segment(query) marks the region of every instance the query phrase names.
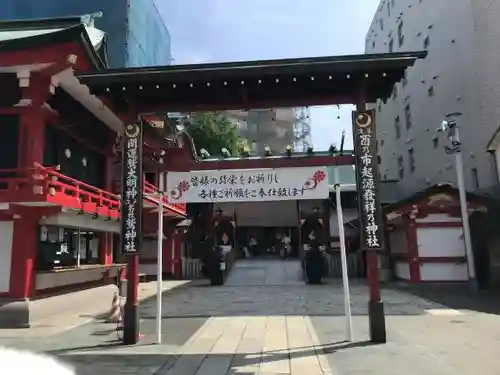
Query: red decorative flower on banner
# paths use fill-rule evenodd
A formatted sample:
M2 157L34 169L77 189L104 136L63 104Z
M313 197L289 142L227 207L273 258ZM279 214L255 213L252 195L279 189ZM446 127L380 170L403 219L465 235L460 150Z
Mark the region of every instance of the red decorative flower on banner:
M181 190L183 192L187 192L189 190L190 186L189 182L186 180L184 180L180 182L178 186L179 190Z
M318 182L322 182L326 177L326 173L322 170L317 170L314 174L312 178Z
M175 187L170 190L170 198L177 200L181 198L185 192L189 191L190 185L188 181L187 180L183 180Z
M304 189L308 190L312 190L316 188L320 182L324 181L326 178L326 173L322 170L316 170L318 171L314 172L313 176L306 181L303 186Z

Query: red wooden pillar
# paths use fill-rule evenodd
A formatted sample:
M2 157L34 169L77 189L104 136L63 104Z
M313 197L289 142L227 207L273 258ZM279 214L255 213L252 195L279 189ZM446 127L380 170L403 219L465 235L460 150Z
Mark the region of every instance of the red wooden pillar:
M34 271L39 233L38 228L38 217L33 217L17 215L14 218L11 264L10 287L10 297L22 299L31 297L34 293L36 287L35 282L35 273Z
M105 265L109 265L113 263L113 254L113 247L119 245L113 243L113 233L109 233L103 232L101 235L99 245L99 255L100 263ZM113 191L113 158L114 156L110 154L105 154L104 177L104 190L109 191ZM108 150L112 149L112 145L114 144L114 138L110 133L108 145L109 144Z
M420 269L418 249L417 229L415 219L408 215L405 219L405 227L407 247L407 256L409 268L410 280L411 283L417 283L421 281Z
M11 263L10 293L13 298L27 298L33 295L35 290L35 275L34 271L37 247L39 241L38 224L39 216L26 214L14 216L14 220ZM31 99L31 105L22 108L20 112L19 121L20 132L19 133L19 147L20 145L18 165L23 168L27 169L27 173L31 173L28 169L34 168L35 163L43 164L43 159L45 143L45 112L39 104L43 97L42 91L35 88L29 91L30 96L25 92L27 99Z

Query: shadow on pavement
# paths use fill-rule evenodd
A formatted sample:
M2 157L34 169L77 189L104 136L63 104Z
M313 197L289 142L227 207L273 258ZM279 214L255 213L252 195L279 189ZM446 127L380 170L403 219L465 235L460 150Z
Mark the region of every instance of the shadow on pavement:
M468 310L491 314L500 315L500 299L498 298L499 292L498 288L476 292L472 291L468 285L462 284L430 284L420 285L396 284L392 287L396 289L407 292L417 296L445 306L452 309L459 310Z
M341 342L326 344L314 347L309 346L305 347L292 348L285 350L266 351L261 353L239 353L235 354L229 353L198 353L178 355L166 351L162 353L137 353L137 348L145 345L133 346L134 354L113 352L104 352L108 349L112 350L113 346L98 346L73 348L80 352L74 355L71 350L51 351L47 353L57 356L62 360L75 366L81 375L96 373L100 368L107 369L108 373L115 373L112 368L118 373L118 368L126 368L130 369L143 368L149 369L152 375L159 375L171 372L189 375L199 374L203 375L205 371L217 369L219 374L259 374L259 366L280 361L286 361L314 356L324 353L333 353L337 351L374 345L370 342L365 341L349 343L341 340Z

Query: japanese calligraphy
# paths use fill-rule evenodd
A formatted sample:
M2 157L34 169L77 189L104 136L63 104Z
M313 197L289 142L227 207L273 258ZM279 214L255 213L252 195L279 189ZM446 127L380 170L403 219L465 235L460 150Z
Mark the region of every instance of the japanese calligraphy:
M326 167L300 167L298 168L275 168L216 170L204 170L185 172L171 172L167 173L168 201L182 203L266 201L296 200L301 199L326 199L329 195L329 185Z
M381 210L378 195L378 186L377 182L378 172L378 163L376 151L376 140L374 124L374 114L372 110L365 113L353 112L353 133L355 136L355 145L357 176L358 192L358 197L360 204L360 210L362 237L362 247L377 249L382 247L383 235L381 225Z
M304 187L296 188L283 188L233 188L229 187L227 188L213 188L203 189L198 193L198 197L202 200L206 200L207 202L221 200L226 200L231 199L232 201L247 200L250 198L282 197L293 197L297 199L303 196L306 190Z
M280 182L276 173L277 172L272 172L262 173L258 172L258 173L248 175L231 173L223 174L219 176L212 176L208 175L194 176L191 177L191 185L194 187L202 186L227 185L233 187L237 186L260 185L278 185Z
M140 123L130 123L125 127L122 174L123 175L122 192L122 251L125 253L135 253L139 251L141 231L142 203L142 155L141 151L142 139L142 131Z

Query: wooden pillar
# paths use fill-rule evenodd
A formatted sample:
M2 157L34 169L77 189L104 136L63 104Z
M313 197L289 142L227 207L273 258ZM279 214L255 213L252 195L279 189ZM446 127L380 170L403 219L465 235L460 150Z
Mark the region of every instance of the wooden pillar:
M18 299L24 299L33 296L35 289L35 266L37 246L39 241L38 216L34 217L27 216L15 215L14 219L11 264L10 287L10 297Z
M25 106L20 107L19 122L19 155L18 166L22 168L33 168L35 163L43 164L45 143L45 112L42 105L50 95L50 81L39 77L31 77L28 71L23 74L18 74L22 95L21 103ZM35 283L35 265L37 248L39 241L39 231L38 226L39 216L27 214L19 215L14 215L11 264L10 287L10 296L19 299L28 298L34 294L36 288Z
M115 261L117 261L113 259L113 247L119 245L113 243L113 233L102 232L99 244L99 258L101 264L110 265ZM104 167L103 186L104 190L111 192L113 190L114 170L113 162L114 154L109 153L104 156L104 160L105 164ZM113 132L113 134L109 133L108 140L108 145L107 150L111 151L115 140L115 136Z
M418 252L417 233L417 229L415 220L411 215L405 217L405 231L407 247L407 258L409 267L410 281L412 283L419 283L421 280L419 258Z
M381 296L379 274L379 253L373 249L362 249L366 254L369 294L368 312L369 316L369 329L371 341L375 343L386 343L386 332L384 306ZM361 112L366 111L366 94L364 82L361 82L358 96L357 111ZM377 183L376 189L379 189L377 176L378 172L378 156L375 160L373 173L375 176ZM376 143L376 134L372 134L372 138ZM363 207L359 206L360 214Z

